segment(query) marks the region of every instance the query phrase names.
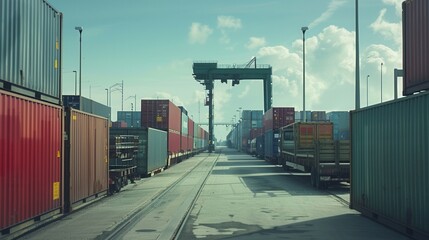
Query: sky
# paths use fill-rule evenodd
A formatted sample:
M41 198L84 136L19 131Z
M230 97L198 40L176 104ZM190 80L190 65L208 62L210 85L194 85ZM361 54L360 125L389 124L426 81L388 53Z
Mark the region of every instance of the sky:
M79 71L79 33L74 26L82 26L82 96L107 104L107 89L124 80L124 93L123 110L130 110L136 96L138 111L141 99L169 99L179 106L184 106L193 120L200 123L207 123L208 107L204 106L205 92L204 87L192 78L192 66L194 62L216 62L220 64L245 64L255 56L258 64L268 64L272 66L273 92L273 107L294 107L298 111L303 109L303 67L303 44L301 27L308 25L309 29L305 35L305 46L306 110L321 111L347 111L355 109L355 0L284 0L190 1L106 0L47 0L51 5L64 14L63 31L63 94L75 94L75 70ZM361 108L368 105L372 105L394 99L393 74L395 68L402 69L402 45L401 0L359 0L359 27ZM244 80L237 85L214 82L214 122L229 123L238 120L239 110L263 110L263 82ZM121 91L113 91L111 95L112 121L116 120L116 112L122 109ZM225 138L231 127L215 126L215 137L219 140ZM402 97L402 81L400 80L397 93Z

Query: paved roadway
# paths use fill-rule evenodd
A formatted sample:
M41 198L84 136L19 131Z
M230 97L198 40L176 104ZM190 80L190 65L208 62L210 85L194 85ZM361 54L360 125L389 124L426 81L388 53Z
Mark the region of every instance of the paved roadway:
M362 216L357 212L351 209L341 201L326 192L317 190L311 187L309 174L285 173L281 168L268 164L262 160L258 160L249 156L225 150L225 156L220 158L212 172L185 225L179 239L259 239L331 239L357 239L384 239L388 240L408 238ZM349 201L348 193L343 190L347 187L341 185L328 190Z
M283 172L282 168L271 165L262 160L227 149L222 149L223 154L217 159L215 153L209 157L207 152L189 159L151 178L145 179L127 187L120 193L78 211L21 238L24 239L107 239L169 239L179 225L180 221L185 220L177 239L321 239L409 239L396 232L362 216L357 212L348 208L343 199L348 200L347 185L338 186L328 190L338 195L340 199L324 191L312 189L308 174ZM111 233L118 229L118 224L132 216L136 220L125 224L119 234L112 237ZM185 212L189 209L189 215L185 218ZM199 187L200 183L204 185L200 192ZM199 193L198 198L194 200L194 196ZM179 181L182 176L187 176ZM156 196L163 193L161 197Z

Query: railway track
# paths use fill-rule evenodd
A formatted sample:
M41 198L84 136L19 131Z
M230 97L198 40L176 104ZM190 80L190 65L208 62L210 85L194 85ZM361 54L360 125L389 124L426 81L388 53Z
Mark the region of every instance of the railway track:
M193 178L199 176L191 176L201 174L200 178L198 179L189 195L170 218L166 227L160 231L159 239L175 239L179 236L186 221L208 178L220 156L220 153L215 153L207 156L199 163L189 170L172 184L168 187L159 193L146 204L142 206L118 225L112 230L99 235L96 239L122 239L131 231L137 227L146 217L158 209L164 207L167 201L167 199L172 197L167 195L175 195L181 185L186 185L187 178Z

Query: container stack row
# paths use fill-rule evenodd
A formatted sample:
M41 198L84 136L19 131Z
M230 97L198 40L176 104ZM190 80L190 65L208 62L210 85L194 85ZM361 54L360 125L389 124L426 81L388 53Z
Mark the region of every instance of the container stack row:
M143 99L141 102L141 127L148 127L162 130L167 132L168 152L168 166L171 166L196 153L205 150L208 146L208 133L191 119L188 115L188 113L184 107L179 107L169 100L151 99Z

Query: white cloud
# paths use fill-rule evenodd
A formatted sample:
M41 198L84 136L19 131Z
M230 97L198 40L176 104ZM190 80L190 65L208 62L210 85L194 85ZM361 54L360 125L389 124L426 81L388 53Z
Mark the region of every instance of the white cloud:
M308 27L311 28L315 27L316 26L330 18L337 9L346 3L346 1L344 0L332 0L329 5L327 10L320 15L322 16L320 16L312 22L310 23Z
M266 45L266 41L265 38L261 37L261 38L256 37L252 37L248 40L250 41L246 44L246 47L249 49L253 49L265 46Z
M242 91L238 97L241 98L243 98L247 96L250 90L250 86L248 85L246 85L244 91Z
M204 44L207 40L209 36L213 33L213 31L209 26L201 24L202 23L192 23L189 34L189 42L192 44L198 43L199 44Z
M217 21L218 19L218 28L236 29L240 29L242 27L241 20L237 18L235 18L231 16L218 16Z
M387 11L387 9L382 9L378 17L370 26L373 30L375 32L380 34L387 39L389 39L393 40L396 44L401 45L402 41L402 29L401 22L397 23L388 22L384 19Z
M353 108L354 71L354 32L351 32L346 29L335 26L330 26L325 28L322 32L306 40L306 109L315 110L346 110ZM276 105L285 106L294 106L298 109L302 109L302 40L297 39L293 44L291 49L282 46L264 47L259 50L258 54L261 60L260 61L272 63L273 69L273 97ZM339 101L335 96L343 96L345 100ZM348 89L347 92L340 89Z
M392 5L395 6L397 16L401 17L402 15L402 2L405 0L383 0L383 4L384 3L388 5Z

